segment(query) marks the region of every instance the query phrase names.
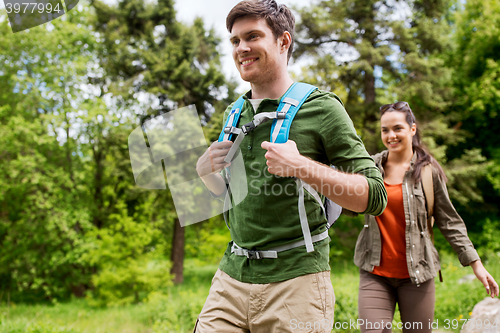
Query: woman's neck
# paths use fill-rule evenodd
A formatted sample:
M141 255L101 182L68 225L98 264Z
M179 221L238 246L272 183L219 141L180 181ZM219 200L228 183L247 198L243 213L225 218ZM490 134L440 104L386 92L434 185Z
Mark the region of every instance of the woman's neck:
M409 164L412 158L414 153L412 148L411 148L399 153L393 153L389 152L387 160L392 164L398 165L402 165Z

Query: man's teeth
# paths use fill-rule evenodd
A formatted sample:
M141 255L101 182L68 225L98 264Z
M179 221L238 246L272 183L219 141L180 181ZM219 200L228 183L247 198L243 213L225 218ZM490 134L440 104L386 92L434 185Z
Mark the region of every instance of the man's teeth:
M250 60L247 60L242 62L243 65L250 63L254 61L254 59Z

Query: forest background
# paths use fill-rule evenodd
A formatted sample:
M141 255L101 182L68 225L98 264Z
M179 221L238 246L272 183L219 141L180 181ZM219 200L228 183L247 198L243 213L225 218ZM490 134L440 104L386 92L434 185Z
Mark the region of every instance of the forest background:
M4 9L0 11L0 303L8 309L15 304L53 306L74 301L92 309L123 307L164 301L174 287L197 281L190 278L184 283L184 265L193 276L209 280L230 238L221 216L181 228L169 190L145 190L135 185L128 150L128 135L149 119L184 106L196 105L208 144L216 139L222 124L222 112L236 97L237 82L222 72L221 45L228 42L199 18L188 24L177 20L173 0L121 0L112 5L97 1L82 1L75 9L48 24L13 34ZM447 172L450 197L467 225L469 235L484 261L497 263L500 255L500 128L500 3L495 0L380 0L324 0L303 8L293 8L297 18L295 59L305 61L293 77L338 94L342 100L368 150L372 154L383 150L377 121L379 105L401 100L408 101L418 120L426 144ZM354 246L363 218L341 217L330 231L331 263L351 271ZM435 244L444 257L452 250L438 231ZM194 319L200 309L199 301L187 310ZM189 303L191 296L175 294Z

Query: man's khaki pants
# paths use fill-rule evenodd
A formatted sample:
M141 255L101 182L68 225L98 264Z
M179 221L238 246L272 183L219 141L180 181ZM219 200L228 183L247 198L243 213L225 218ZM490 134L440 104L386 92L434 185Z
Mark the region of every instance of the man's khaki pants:
M254 284L237 281L218 269L213 279L209 295L197 321L194 332L199 333L250 333L330 332L333 326L335 297L330 278L330 271L309 274L285 281L266 284Z

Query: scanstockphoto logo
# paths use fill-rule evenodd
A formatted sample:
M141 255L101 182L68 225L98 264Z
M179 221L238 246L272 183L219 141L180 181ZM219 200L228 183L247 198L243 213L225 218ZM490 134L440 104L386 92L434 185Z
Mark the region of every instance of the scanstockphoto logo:
M63 15L72 9L78 4L79 0L64 0L65 9L62 0L3 0L5 7L11 26L12 30L14 33L38 26L53 20Z
M129 136L128 140L130 159L135 181L138 186L146 189L159 190L166 190L168 185L181 226L185 226L199 222L220 214L232 207L229 199L224 206L224 201L219 198L214 198L199 177L196 170L196 164L200 156L205 152L208 147L195 106L193 105L168 112L145 122L142 127L137 127ZM231 174L229 185L231 191L233 202L236 206L246 197L248 190L245 170L241 154L237 153L229 170Z

